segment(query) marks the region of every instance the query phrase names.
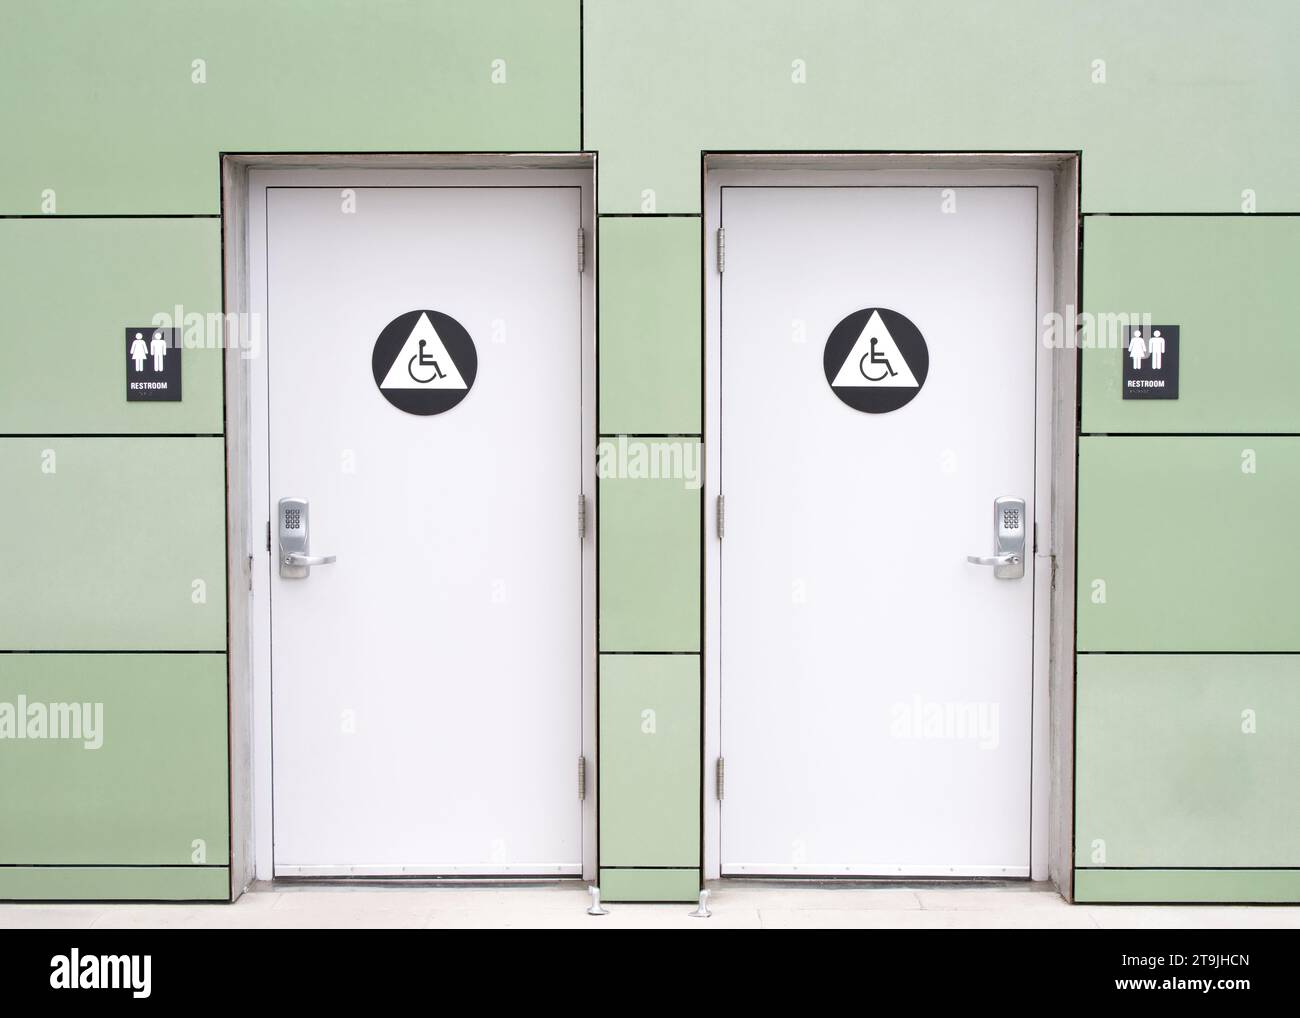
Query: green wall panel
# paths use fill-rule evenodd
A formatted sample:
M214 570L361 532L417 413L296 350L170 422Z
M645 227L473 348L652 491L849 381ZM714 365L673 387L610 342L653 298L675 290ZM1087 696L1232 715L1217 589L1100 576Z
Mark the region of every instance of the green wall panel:
M1300 438L1246 437L1081 438L1079 451L1077 644L1084 651L1300 651L1300 541L1296 535L1296 508L1300 503Z
M1076 865L1083 867L1300 867L1300 801L1286 791L1300 786L1300 655L1080 655L1077 666L1076 803Z
M212 332L216 343L205 346L207 328L190 330L192 348L182 350L182 398L181 402L126 402L125 328L151 324L160 313L175 321L177 306L203 320L221 309L220 224L216 219L0 219L0 259L6 267L0 278L0 302L6 310L0 329L0 433L221 433L223 426L220 325Z
M380 4L362 0L135 0L110 5L93 0L7 0L0 16L0 36L9 41L0 77L0 213L38 213L44 189L56 191L58 213L186 213L218 211L219 151L456 151L571 149L579 146L579 0L387 0ZM493 83L494 61L504 61L505 82ZM205 61L206 83L193 82L197 60Z
M700 888L699 869L611 869L601 868L599 878L602 900L609 902L688 902L697 900Z
M809 6L781 0L659 0L587 0L584 8L586 141L601 153L601 206L604 211L645 212L643 191L654 190L658 212L687 212L699 209L700 151L721 149L1018 150L1083 149L1084 208L1089 211L1239 211L1243 188L1256 190L1260 211L1300 211L1300 135L1286 128L1300 117L1300 64L1294 60L1292 40L1300 30L1300 8L1287 0L1228 6L1216 0L1092 0L1006 0L996 4L925 0L833 0ZM1105 61L1105 84L1094 84L1094 61ZM795 60L804 61L806 82L797 85Z
M148 901L229 901L229 871L223 867L0 867L0 900L65 901L135 900Z
M223 865L228 862L226 659L224 654L0 654L0 727L5 779L0 785L0 865L88 865ZM54 724L43 730L46 737L15 738L11 727L22 704L73 706L79 738L56 737ZM94 718L95 733L89 745L82 721ZM27 735L38 734L29 716Z
M604 433L653 434L699 434L701 427L700 221L695 218L601 218L600 223L600 430Z
M1085 222L1083 293L1092 315L1151 314L1153 324L1180 325L1180 376L1178 400L1122 400L1122 349L1098 348L1083 350L1082 429L1087 432L1300 432L1300 404L1294 385L1300 374L1300 343L1296 342L1294 296L1300 271L1300 217L1088 217ZM1119 331L1112 339L1123 345L1123 335Z
M0 649L68 650L225 650L225 529L223 440L219 438L93 438L0 438L0 473L5 479L4 571L0 579ZM195 580L206 584L205 600L199 604Z
M629 449L631 454L603 458L601 462L627 464L618 477L601 474L599 519L599 647L605 651L698 651L700 642L700 556L701 490L682 477L645 478L628 475L635 469L635 450L646 449L649 463L674 449L684 453L680 462L699 461L699 442L692 440L659 441L630 439L626 443L602 442L605 450Z
M603 866L698 866L700 847L700 656L691 655L600 655L600 861Z
M1082 903L1291 903L1300 901L1300 870L1075 870L1075 901Z

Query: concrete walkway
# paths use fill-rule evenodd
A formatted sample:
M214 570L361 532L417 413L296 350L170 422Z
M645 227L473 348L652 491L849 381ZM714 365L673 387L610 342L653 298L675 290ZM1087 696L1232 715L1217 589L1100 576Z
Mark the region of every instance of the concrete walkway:
M589 898L580 885L541 885L510 887L341 887L258 885L233 905L0 905L0 928L497 928L677 928L701 930L727 928L1200 928L1300 927L1300 907L1238 906L1070 906L1049 887L1037 884L964 888L933 887L844 888L772 886L726 883L713 887L711 919L689 918L692 905L607 905L611 914L596 918L584 914Z

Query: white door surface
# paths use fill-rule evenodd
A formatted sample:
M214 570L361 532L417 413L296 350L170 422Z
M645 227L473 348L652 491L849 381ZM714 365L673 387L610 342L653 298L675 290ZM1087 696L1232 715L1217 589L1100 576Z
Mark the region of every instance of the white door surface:
M720 861L723 874L1028 876L1030 864L1034 566L1038 191L1032 186L785 186L723 186L720 211L727 252L721 281L720 488L726 499L726 531L720 543L720 751L726 766L725 797L720 806ZM1001 495L1026 500L1024 577L1004 580L966 557L993 555L994 500ZM906 354L899 316L916 326L928 351L928 365ZM896 314L860 315L827 364L826 343L839 322L869 308ZM896 410L866 413L848 404L866 393Z
M277 875L576 874L582 870L582 819L575 774L582 747L583 565L576 515L582 489L582 308L575 248L583 191L577 186L351 186L352 198L338 186L273 186L266 188L266 319L270 519L283 496L309 502L310 554L337 556L302 578L281 578L273 554L270 584L274 858ZM431 414L408 413L389 401L422 400L430 391L451 409ZM405 314L397 344L373 362L377 336ZM454 341L455 322L469 335L474 364Z

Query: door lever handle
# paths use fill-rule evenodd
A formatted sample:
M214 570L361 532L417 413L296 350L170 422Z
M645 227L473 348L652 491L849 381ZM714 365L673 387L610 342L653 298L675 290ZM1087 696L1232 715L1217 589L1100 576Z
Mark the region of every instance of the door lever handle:
M966 560L970 563L978 565L989 566L1006 566L1019 564L1020 556L1016 554L1002 554L989 556L970 555L966 556Z
M1029 523L1024 499L1010 496L1001 496L994 501L993 555L967 555L967 561L972 564L994 567L994 578L1001 580L1022 578L1025 573L1026 536Z
M315 556L298 553L289 553L284 556L283 561L286 566L309 566L329 564L336 562L336 555Z

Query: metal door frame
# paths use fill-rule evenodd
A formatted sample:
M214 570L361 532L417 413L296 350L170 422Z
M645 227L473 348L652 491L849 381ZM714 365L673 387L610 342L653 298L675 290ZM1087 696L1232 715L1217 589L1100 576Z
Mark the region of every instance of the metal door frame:
M248 330L250 314L264 296L265 281L253 278L254 250L266 247L262 224L267 177L281 185L334 183L352 187L363 174L366 186L411 184L498 187L545 184L580 187L585 250L580 274L581 454L587 522L582 543L582 673L580 679L581 737L586 789L581 812L582 877L594 880L596 864L596 581L596 303L595 156L590 153L227 154L222 155L223 301L227 339L223 361L226 408L231 842L231 897L236 899L253 879L271 880L274 873L271 697L270 692L270 591L272 564L265 540L270 495L266 358L248 354L229 338L236 326ZM578 794L579 761L575 759L574 795ZM578 275L578 238L575 232L574 267ZM575 492L575 529L579 511ZM251 322L256 337L261 327Z
M1039 313L1064 315L1071 339L1079 289L1079 154L1066 152L796 153L718 152L702 154L703 333L704 355L704 634L702 849L705 880L721 877L721 803L717 796L717 760L721 743L720 606L720 549L716 515L720 451L721 282L717 239L723 186L752 185L928 185L1041 182L1046 178L1052 196L1040 195ZM1072 346L1039 351L1036 385L1036 506L1041 577L1034 593L1034 651L1032 722L1030 879L1052 880L1068 900L1072 895L1075 547L1078 351Z

